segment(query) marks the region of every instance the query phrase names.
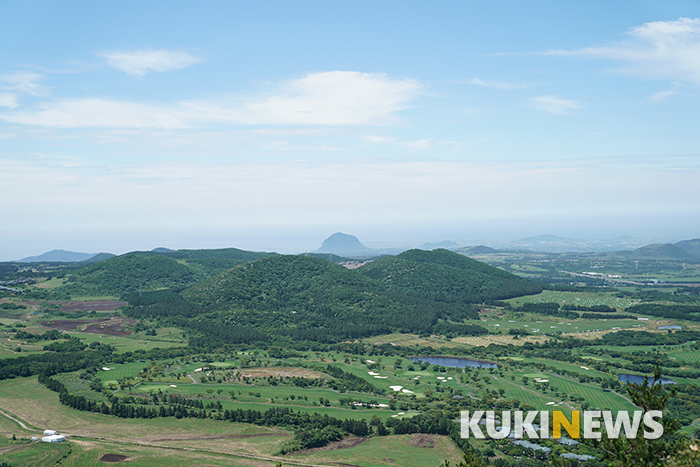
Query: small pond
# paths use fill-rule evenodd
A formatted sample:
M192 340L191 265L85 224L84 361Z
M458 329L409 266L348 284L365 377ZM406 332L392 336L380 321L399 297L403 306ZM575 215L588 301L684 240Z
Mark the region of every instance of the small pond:
M619 374L618 377L619 380L624 383L631 383L642 384L644 380L644 376L637 375L623 374ZM660 381L662 385L669 384L676 384L676 382L670 379L664 378L662 377ZM653 380L653 376L649 376L647 381L651 382Z
M496 364L485 362L481 362L462 358L450 357L429 357L413 357L409 358L411 361L428 363L432 365L437 365L454 368L464 368L468 367L475 368L497 368Z

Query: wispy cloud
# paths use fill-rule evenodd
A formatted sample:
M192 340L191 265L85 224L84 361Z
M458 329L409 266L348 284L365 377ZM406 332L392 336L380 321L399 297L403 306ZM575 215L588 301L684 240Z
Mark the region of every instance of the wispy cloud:
M508 90L521 89L531 87L531 85L525 84L511 83L501 82L485 81L477 78L473 78L466 83L469 84L485 87L501 90Z
M659 102L677 93L677 91L673 90L663 90L658 92L657 92L649 96L647 99L655 102Z
M560 97L552 95L547 95L545 96L540 96L532 98L530 102L530 106L536 109L543 110L550 113L558 115L570 115L570 111L581 108L581 105L579 101L564 99Z
M39 84L43 77L41 74L29 71L17 71L0 75L0 82L3 89L14 91L39 97L44 97L48 95L49 88Z
M170 129L183 128L187 126L178 115L167 108L161 108L130 102L118 102L95 99L75 99L41 104L41 110L33 112L15 112L0 116L0 118L14 123L63 128L157 128Z
M675 21L662 21L650 22L634 28L627 33L629 39L607 47L593 47L570 51L556 49L544 53L548 55L577 55L619 60L629 63L618 71L632 75L655 79L676 79L700 84L700 18L682 18Z
M334 71L329 72L312 73L302 78L283 83L275 93L266 97L244 99L241 103L210 102L195 101L187 103L187 107L200 115L242 124L327 125L384 125L398 122L395 113L403 109L422 87L413 79L391 79L381 73L365 73L350 71Z
M19 107L18 97L17 94L11 93L0 93L0 106L9 109L13 109Z
M382 74L376 74L347 71L334 71L310 74L302 78L285 82L264 96L241 98L224 97L206 101L196 100L160 106L145 105L133 102L118 102L99 99L76 99L44 102L38 111L13 112L0 117L14 123L70 128L89 127L120 128L163 128L167 129L193 127L199 124L216 122L243 125L315 125L319 126L344 125L390 125L398 122L397 112L404 108L422 88L418 82L408 79L391 79Z
M141 77L150 72L168 72L188 67L201 62L201 59L183 51L178 51L161 49L159 50L146 50L116 51L100 53L99 55L106 59L108 64L114 68L135 77Z
M404 147L415 149L426 149L432 146L430 139L420 139L412 141L401 141L396 137L370 134L362 137L363 141L371 144Z

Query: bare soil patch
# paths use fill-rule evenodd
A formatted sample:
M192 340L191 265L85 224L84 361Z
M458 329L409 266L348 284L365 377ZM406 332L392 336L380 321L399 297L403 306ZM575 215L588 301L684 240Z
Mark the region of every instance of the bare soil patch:
M91 323L97 323L109 321L109 318L103 319L87 319L79 320L81 319L71 320L60 320L44 321L38 322L46 327L53 329L69 331L73 331L77 330L82 326Z
M122 462L128 459L128 457L124 455L109 453L108 453L103 455L103 456L99 458L99 461L111 463L115 463Z
M116 336L125 336L131 334L131 332L125 328L128 326L132 326L138 322L134 319L112 318L108 322L88 324L83 330L83 332L97 334L102 334Z
M302 377L312 379L324 378L324 375L320 373L302 368L290 367L270 367L266 368L244 369L239 371L238 375L239 379L243 377L267 377L271 376L278 377Z
M425 434L413 434L409 442L413 446L424 448L431 448L435 447L437 443L433 435Z
M303 455L313 453L319 451L332 450L352 448L360 445L370 440L370 437L360 437L350 436L339 441L333 442L323 447L309 449L297 451L289 454L292 455ZM352 464L338 464L341 465L354 465Z
M74 331L80 329L81 326L85 326L82 332L97 334L101 334L117 336L124 336L132 333L125 328L135 324L137 320L118 317L112 317L112 318L92 319L64 320L43 321L39 323L44 326L53 329L68 331Z

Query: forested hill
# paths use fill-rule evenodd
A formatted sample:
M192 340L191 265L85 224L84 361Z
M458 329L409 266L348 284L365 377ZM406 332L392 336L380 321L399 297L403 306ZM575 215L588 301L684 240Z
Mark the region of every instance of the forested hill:
M280 255L243 264L186 289L181 295L191 307L190 317L199 310L211 316L214 312L222 322L253 328L263 332L303 339L331 341L364 337L396 331L401 332L454 334L485 333L485 328L463 324L464 319L478 319L478 308L464 303L442 303L423 297L411 295L351 270L321 259L303 256L284 256ZM164 313L168 308L152 306L132 310L132 317L147 316L151 313Z
M176 287L181 287L197 282L198 276L191 268L179 263L174 259L155 254L143 253L130 253L95 263L75 271L68 279L68 283L63 289L73 295L97 296L106 295L120 296L125 293L137 291L146 291Z
M62 289L72 295L97 296L111 295L116 296L137 291L150 291L173 288L181 288L191 285L242 263L276 254L277 253L260 253L230 248L214 250L179 250L165 253L153 252L134 252L106 259L79 269L69 276L68 284Z
M456 253L442 249L430 251L410 250L395 256L374 261L357 269L361 274L406 292L437 301L451 303L455 302L478 303L487 300L496 300L540 293L543 289L542 284L523 278Z
M676 245L668 243L666 244L653 244L631 251L625 251L617 252L614 254L631 259L665 260L688 261L698 261L700 258L691 252ZM687 244L682 245L687 248Z

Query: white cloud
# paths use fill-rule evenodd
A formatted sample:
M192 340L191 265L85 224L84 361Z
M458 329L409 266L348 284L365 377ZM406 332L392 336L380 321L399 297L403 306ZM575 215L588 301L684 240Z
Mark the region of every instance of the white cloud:
M661 101L672 95L676 94L677 92L678 91L670 90L663 90L653 94L646 99L657 102Z
M363 141L371 144L406 147L414 149L425 149L430 147L431 143L430 139L420 139L413 141L401 141L396 137L370 134L362 137Z
M0 106L9 109L13 109L19 107L18 99L16 94L12 93L0 93Z
M415 81L409 79L393 80L380 73L364 73L349 71L333 71L329 72L312 73L302 78L284 83L276 93L268 97L247 99L240 103L229 104L218 102L211 103L196 101L187 103L187 107L204 117L243 124L340 125L382 125L396 123L395 113L404 108L417 93L421 86Z
M484 81L477 78L473 78L466 83L500 90L506 90L521 89L525 88L530 87L530 85L511 83L500 82Z
M44 98L48 93L48 88L42 86L39 82L42 78L41 74L35 72L23 71L17 71L0 75L0 81L2 83L2 88L9 90Z
M188 67L201 62L201 59L186 52L160 49L162 50L147 50L117 51L101 53L99 55L106 59L108 64L114 68L135 77L141 77L150 72L168 72Z
M221 98L217 100L184 102L159 107L131 102L119 102L96 99L78 99L44 102L38 111L0 115L2 119L16 123L68 128L91 127L118 128L163 128L167 129L189 127L202 123L220 122L243 125L386 125L398 122L395 113L403 109L419 90L420 86L416 81L408 79L398 80L389 79L385 75L344 71L336 71L310 74L302 78L284 83L273 93L266 96L243 99Z
M41 104L41 110L34 112L17 112L5 115L0 115L0 118L15 123L64 128L159 128L170 129L183 128L187 126L181 119L167 108L160 108L129 102L118 102L95 99L76 99Z
M581 104L577 101L564 99L557 96L549 95L544 96L539 96L531 99L530 106L537 109L546 111L553 114L562 115L570 115L569 111L581 108Z
M700 84L700 19L682 18L676 21L662 21L650 22L634 28L628 32L630 39L608 47L592 47L574 51L554 50L546 53L552 55L577 55L597 57L624 61L628 63L620 72L652 79L677 79Z

